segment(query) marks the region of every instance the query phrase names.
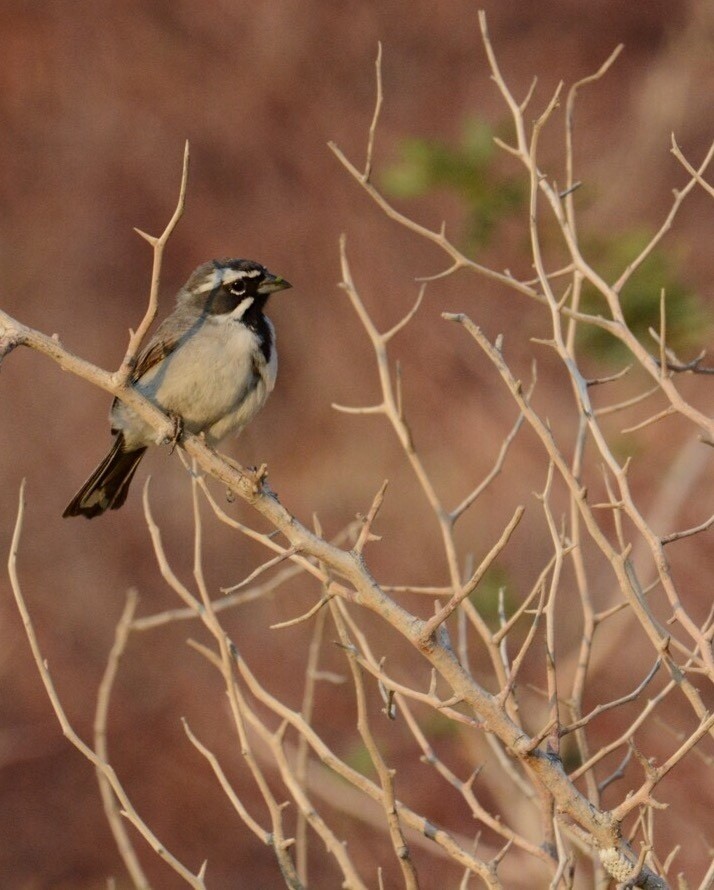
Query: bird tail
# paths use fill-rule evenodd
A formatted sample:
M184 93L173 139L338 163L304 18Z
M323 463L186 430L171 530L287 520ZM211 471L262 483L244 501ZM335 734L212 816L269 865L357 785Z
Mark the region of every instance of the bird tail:
M63 517L84 515L88 519L104 513L108 509L119 509L126 500L130 483L146 448L141 448L131 451L123 451L124 443L123 435L119 432L111 450L90 476L63 512Z

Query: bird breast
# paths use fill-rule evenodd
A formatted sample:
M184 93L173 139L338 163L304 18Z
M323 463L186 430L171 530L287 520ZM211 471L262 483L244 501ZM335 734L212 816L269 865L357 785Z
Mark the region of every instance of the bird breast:
M267 362L261 347L262 342L258 335L244 324L227 316L204 316L173 351L143 375L135 385L137 389L164 411L181 416L186 430L193 433L204 432L209 442L215 444L231 432L239 432L263 405L274 385L277 371L277 359L274 347L274 328L266 318L272 345ZM129 409L118 403L111 415L114 427L123 431L127 445L152 444L156 435Z

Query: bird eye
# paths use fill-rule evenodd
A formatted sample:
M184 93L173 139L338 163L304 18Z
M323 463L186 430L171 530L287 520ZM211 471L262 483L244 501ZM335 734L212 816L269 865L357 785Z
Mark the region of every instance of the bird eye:
M246 285L245 281L241 279L238 279L231 283L229 288L230 292L235 296L239 296L245 293L246 289Z

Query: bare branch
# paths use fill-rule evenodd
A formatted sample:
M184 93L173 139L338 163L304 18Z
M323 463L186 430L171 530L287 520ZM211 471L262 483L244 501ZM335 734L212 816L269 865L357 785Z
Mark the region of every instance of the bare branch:
M363 180L369 183L372 168L374 143L380 113L383 101L382 80L381 64L382 62L382 43L378 40L378 50L375 63L376 79L376 96L375 107L372 121L369 130L365 167L363 175Z
M382 790L382 797L388 829L395 855L401 869L406 890L418 890L419 884L418 876L405 839L396 802L394 786L395 770L388 768L382 756L373 734L368 715L366 694L360 668L353 657L348 635L339 609L333 607L332 614L342 643L346 650L349 664L352 673L357 702L357 727L379 779Z
M653 237L612 286L584 259L577 233L573 123L576 95L583 86L603 76L621 51L618 47L597 72L569 89L565 113L565 186L540 167L540 142L555 117L563 87L557 86L543 110L534 111L535 79L524 98L516 99L499 69L483 13L478 18L493 79L512 117L515 135L504 147L529 177L530 281L475 263L448 239L445 224L430 230L397 211L371 183L378 123L383 101L380 43L376 61L376 96L362 171L331 145L342 165L387 217L444 252L446 268L429 279L438 280L465 268L534 301L542 311L537 341L552 350L568 383L555 413L550 413L548 388L536 399L507 363L501 334L492 343L465 313L443 316L462 325L485 355L519 413L485 478L448 510L440 482L459 483L462 468L439 466L434 474L412 436L401 364L389 353L391 340L415 318L426 289L389 329L381 333L355 283L343 236L340 240L342 287L370 343L379 381L375 404L333 407L346 414L385 416L422 494L442 551L425 583L409 585L392 576L384 547L368 549L387 483L374 496L368 512L344 537L326 541L317 518L308 528L281 504L264 481L265 470L247 471L211 450L201 438L185 433L179 453L191 475L194 526L193 580L185 584L175 574L144 489L144 510L160 573L179 598L177 607L136 619L128 602L98 695L94 751L73 732L59 703L22 600L15 566L22 516L21 504L8 566L36 661L64 733L96 767L110 821L121 828L119 805L155 850L193 887L204 886L206 863L194 875L166 851L133 811L108 761L106 731L112 685L129 633L183 620L200 621L210 643L189 643L218 671L225 687L236 747L264 805L265 827L248 812L218 760L185 724L186 735L211 766L222 789L249 830L272 849L287 886L307 886L313 834L340 868L344 887L365 888L341 839L314 806L309 775L313 754L348 788L378 807L406 888L419 887L410 832L465 870L462 886L474 875L487 887L500 889L510 868L522 871L524 860L548 872L533 880L560 890L574 887L573 863L580 854L591 861L593 886L604 887L608 875L646 889L663 888L677 848L665 856L656 849L654 788L677 763L697 756L696 743L714 727L697 682L714 678L714 610L702 620L665 556L665 545L712 528L714 516L694 528L663 535L657 529L674 527L685 493L643 513L638 461L623 460L606 418L661 392L664 405L630 432L672 415L696 425L705 441L714 442L714 419L690 396L698 374L709 374L703 354L682 362L667 344L666 294L661 293L659 325L648 350L628 327L620 291L669 230L684 199L697 185L714 194L704 176L714 145L697 171L672 147L690 177ZM272 625L275 629L313 622L300 712L289 707L261 684L221 623L221 611L272 592L304 572L319 582L317 597L306 613ZM520 506L478 567L472 554L484 546L481 520L456 531L455 524L501 472L515 437L525 425L536 445L528 448L528 461L545 459L548 470L529 532L546 533L547 553L526 546L518 571L482 602L470 597L509 542L524 512ZM380 743L380 719L369 720L371 690L383 696L387 718L403 721L435 777L503 845L499 851L478 836L480 859L470 838L448 834L398 800L394 773ZM0 313L0 357L22 344L40 351L62 367L120 398L157 431L157 442L171 432L171 421L127 385L138 349L155 316L162 250L184 207L188 160L186 151L178 206L162 237L142 235L155 249L148 309L119 370L112 375L68 353L56 337L47 337ZM357 702L358 730L377 777L375 782L335 755L312 724L322 719L315 692L345 679L319 664L327 611L329 605L352 676ZM217 597L204 574L204 521L199 489L219 522L269 550L227 597ZM612 701L590 700L594 676L609 670L617 628L600 624L626 608L620 624L643 634L658 660L636 689ZM641 730L657 721L657 707L674 691L696 717L668 760L658 768L641 754L652 742ZM628 348L633 361L623 370L592 379L584 373L577 333L581 324L603 329ZM464 741L485 769L463 780L432 747L427 722L416 720L420 709L464 732ZM269 532L257 531L234 519L216 502L199 467L268 522ZM616 389L611 404L595 409L593 391L599 384L616 384L632 369L648 373L654 388L631 397L632 381ZM616 739L608 726L597 736L588 731L597 716L635 701L636 714ZM628 797L616 783L634 756L646 771L640 788ZM567 775L558 756L561 736L572 733L579 767ZM118 830L116 838L135 884L147 884L132 850ZM594 287L607 303L606 317L580 310L587 287ZM667 673L659 693L643 701L661 664ZM423 601L398 594L435 596L430 618L421 617ZM610 753L623 760L605 779L599 773ZM676 387L674 373L691 373L686 386ZM373 624L386 633L372 639L365 629ZM574 630L575 647L566 653L563 643ZM379 584L382 572L397 584ZM380 887L388 882L376 863Z
M153 260L150 291L148 305L144 316L136 331L131 334L126 354L115 377L115 382L122 387L128 382L135 365L137 355L143 341L157 314L159 289L163 254L166 245L183 213L187 189L190 153L188 140L184 147L182 174L177 205L171 218L160 236L154 237L136 228L137 233L153 247Z
M372 534L371 529L373 524L382 505L389 480L385 480L374 498L371 506L367 514L362 521L362 526L357 540L353 548L355 553L361 554L367 542L371 540L379 540Z
M221 593L228 594L245 587L262 574L277 565L292 557L297 551L292 547L287 549L282 553L260 565L247 576L239 583L225 588L221 588Z
M338 147L334 142L328 142L329 147L347 170L362 186L368 194L385 213L389 217L408 229L431 241L444 250L452 259L457 268L469 268L488 278L508 285L514 289L534 299L539 299L537 292L508 275L500 273L478 264L468 258L449 242L442 231L434 231L422 226L396 210L374 187L371 183L364 180L363 176ZM444 277L442 272L439 277Z
M661 767L649 767L650 775L640 789L628 796L627 800L614 809L613 815L619 822L633 809L645 802L649 802L651 793L655 786L681 761L688 751L696 745L704 735L708 734L714 726L714 714L709 714L689 737L668 759Z
M617 699L607 703L598 705L584 717L574 723L561 728L560 735L563 736L589 723L595 718L605 712L622 705L636 700L655 676L661 664L661 659L658 658L647 675L639 685L630 693Z
M691 179L681 190L676 191L671 208L660 228L645 246L640 253L627 267L611 288L618 295L631 276L643 263L671 228L674 219L682 203L697 183L703 183L702 176L714 155L714 144L713 142L698 170L691 170Z
M417 298L414 304L407 314L389 330L381 335L385 343L389 342L393 337L411 322L420 307L423 300L426 289L426 282L420 288Z
M324 634L327 610L319 612L310 643L305 673L305 685L302 702L301 713L306 723L310 724L312 720L316 685L320 675L318 671L319 656ZM308 872L307 819L304 813L300 810L296 832L296 863L299 876L303 883L308 884ZM307 790L309 755L309 747L305 737L299 736L295 770L296 780L303 789Z
M676 412L672 405L639 423L623 429L620 431L624 434L627 434L635 432L645 428L675 414Z
M285 629L307 621L320 611L330 601L334 595L329 593L319 599L307 612L297 617L270 625L270 630L276 630Z
M226 796L242 820L258 839L267 846L272 846L272 837L270 832L262 828L252 817L242 803L227 778L217 758L195 735L190 728L186 719L182 718L183 728L189 740L208 762L217 778Z
M17 517L13 534L8 562L8 571L17 606L20 613L34 659L50 702L65 736L73 746L105 776L122 807L122 814L126 816L156 853L181 877L196 890L205 890L203 879L195 875L170 852L138 814L125 791L112 766L100 758L76 733L69 721L56 691L47 663L42 655L31 618L22 593L17 568L17 558L25 509L24 490L25 486L23 481L20 491Z
M453 509L450 514L452 522L456 522L480 496L500 473L503 467L508 451L523 423L524 415L520 414L512 428L503 440L499 452L492 468L485 478L464 498L462 502Z
M697 170L687 161L680 149L673 134L672 133L671 138L672 145L671 150L672 154L676 157L685 168L690 175L710 196L714 197L714 187L704 180L702 175L708 164L714 154L714 143L713 143L699 169Z
M463 600L470 596L476 588L486 572L507 544L516 528L520 522L525 512L525 507L519 506L498 540L472 575L470 579L456 591L450 601L431 618L425 623L422 633L424 641L430 639L437 629L458 607Z
M711 517L699 525L688 529L666 535L661 538L662 544L667 544L672 543L683 538L693 536L709 529L714 525L714 514Z
M654 395L660 392L659 383L657 385L633 397L614 404L600 408L594 409L594 416L598 418L621 411L639 404ZM592 385L591 381L588 385Z
M385 414L385 406L382 404L371 406L362 407L346 406L336 403L332 403L331 406L336 411L347 414L359 415L376 414Z
M107 739L107 723L110 699L120 660L126 647L132 626L132 620L138 600L138 594L134 588L128 592L125 606L116 628L114 643L110 651L105 671L99 687L94 722L94 749L99 759L105 763L109 762ZM150 885L137 856L121 815L116 797L105 773L101 768L96 767L96 773L106 817L123 861L132 880L138 890L150 890Z

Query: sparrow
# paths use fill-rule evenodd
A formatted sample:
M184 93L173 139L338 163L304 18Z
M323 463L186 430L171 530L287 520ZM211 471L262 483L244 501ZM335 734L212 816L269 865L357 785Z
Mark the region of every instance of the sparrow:
M270 294L292 287L290 283L252 260L227 259L210 261L198 267L178 293L174 310L161 324L137 358L130 385L176 421L179 429L202 435L212 447L230 433L238 434L264 405L275 384L277 369L274 327L263 311ZM124 504L132 478L147 447L156 443L156 432L130 408L115 397L109 414L114 445L65 509L63 517L82 515L90 519Z

